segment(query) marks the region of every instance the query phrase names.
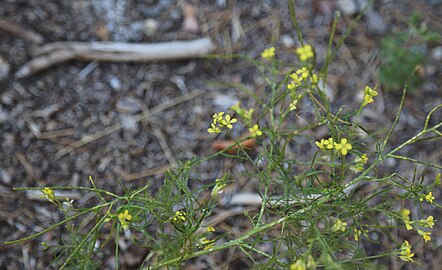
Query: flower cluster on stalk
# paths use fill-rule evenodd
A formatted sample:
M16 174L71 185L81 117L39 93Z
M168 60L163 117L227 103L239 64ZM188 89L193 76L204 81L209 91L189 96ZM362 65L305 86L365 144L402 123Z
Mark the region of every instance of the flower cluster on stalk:
M232 129L233 127L232 123L233 124L237 122L237 118L233 118L229 115L222 112L218 112L220 113L215 113L213 116L213 122L211 123L211 127L206 130L210 133L219 133L224 129Z

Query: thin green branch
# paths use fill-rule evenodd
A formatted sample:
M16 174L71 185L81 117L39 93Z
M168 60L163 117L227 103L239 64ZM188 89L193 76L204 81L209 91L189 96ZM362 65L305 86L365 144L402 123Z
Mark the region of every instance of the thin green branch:
M112 202L93 207L81 212L74 215L47 228L42 231L24 238L19 239L17 240L4 242L4 244L15 244L25 242L29 240L33 239L50 231L57 227L62 225L69 221L70 221L84 214L101 209L112 204Z

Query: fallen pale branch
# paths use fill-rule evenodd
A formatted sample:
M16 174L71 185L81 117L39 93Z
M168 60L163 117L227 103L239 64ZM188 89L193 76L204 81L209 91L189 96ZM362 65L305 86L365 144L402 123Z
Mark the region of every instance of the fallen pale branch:
M179 41L148 44L138 44L111 42L93 42L89 43L75 42L58 42L45 45L37 50L37 57L24 65L15 73L15 78L23 78L29 76L60 63L72 60L81 60L90 61L92 60L114 62L141 62L164 61L198 58L202 57L213 51L215 47L210 38L203 38L190 41Z

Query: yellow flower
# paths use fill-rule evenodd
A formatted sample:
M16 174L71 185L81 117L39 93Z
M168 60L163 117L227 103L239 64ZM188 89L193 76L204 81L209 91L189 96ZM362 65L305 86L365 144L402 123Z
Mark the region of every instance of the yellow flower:
M368 160L367 154L363 154L360 158L362 162L362 163L366 164Z
M307 269L304 261L300 259L299 258L296 262L290 265L290 270L305 270Z
M250 132L252 137L262 136L260 135L262 135L262 131L260 130L258 125L256 124L251 128L249 128L249 132Z
M431 240L431 236L430 238L431 233L430 232L426 232L422 230L418 229L418 234L422 236L425 242L427 242Z
M218 179L216 179L215 182L215 186L214 186L211 194L213 198L215 198L220 194L224 191L223 190L226 186L226 185L222 180Z
M307 268L316 268L316 262L315 262L313 257L310 254L307 259L307 265L306 263Z
M213 121L214 124L216 124L222 121L223 119L224 112L218 112L220 113L216 113L212 116L214 120Z
M230 129L232 129L232 124L237 122L237 119L235 118L231 118L231 116L227 114L228 115L226 115L224 120L221 120L221 125L222 125Z
M219 133L222 131L213 123L211 123L211 128L209 128L206 130L210 133Z
M321 139L321 141L316 141L315 143L318 147L319 148L322 150L324 150L325 146L325 142L329 142L327 141L329 140Z
M248 120L249 121L251 120L254 109L249 109L249 110L244 112L244 118Z
M346 138L342 138L340 143L334 143L336 150L338 150L343 156L347 155L348 151L352 149L352 145L350 144Z
M333 138L328 138L330 139L321 139L321 140L319 143L318 141L314 143L322 150L327 149L329 149L327 150L333 149L334 145L334 143Z
M118 217L121 220L126 220L130 221L132 218L132 216L130 215L128 210L124 210L126 211L120 213Z
M359 236L361 235L362 231L357 229L353 229L354 233L354 239L357 241L359 241Z
M215 232L215 228L212 226L208 226L206 230L208 231L206 232Z
M118 216L118 218L124 230L125 228L125 231L128 227L128 222L126 221L130 221L132 220L132 216L130 215L128 210L124 210L124 212L121 212Z
M54 203L56 199L54 190L48 187L45 187L43 190L39 190L45 194L39 197L44 198L45 198L51 202L53 202Z
M368 86L366 86L364 92L364 99L362 105L363 106L365 106L369 104L370 103L374 102L373 97L378 95L378 92L372 89Z
M296 53L297 53L301 61L306 61L308 59L313 57L314 55L312 48L310 45L306 45L302 47L296 49Z
M296 110L297 107L296 106L298 102L298 100L296 100L292 101L289 105L289 111Z
M411 230L414 228L410 225L413 224L408 220L404 220L404 223L407 230Z
M296 84L295 84L292 82L288 84L287 87L289 90L292 90L296 88Z
M265 59L269 59L274 57L275 53L275 49L274 47L270 47L270 48L264 50L261 54L261 56Z
M420 219L420 224L425 227L428 227L433 228L434 224L434 220L435 221L433 216L431 214L427 219L421 220Z
M332 231L337 232L335 231L340 231L340 230L344 232L346 229L347 224L346 222L342 222L339 218L334 224L332 227Z
M205 237L201 237L203 238L200 238L199 242L199 246L203 248L205 250L207 250L213 247L215 245L213 245L215 241L214 240L210 240Z
M301 77L299 77L297 73L293 73L289 75L292 80L287 86L288 89L291 90L295 89L298 85L299 86L302 81L303 78Z
M430 203L432 204L435 198L432 194L431 190L426 196L425 194L425 200Z
M302 80L306 79L307 77L308 79L309 73L309 72L306 67L303 67L303 68L296 71L296 74L300 75Z
M409 262L413 262L412 256L413 258L414 254L415 253L411 253L411 247L406 239L404 242L401 247L399 251L399 258L404 261Z
M175 213L175 217L174 215L173 221L179 221L183 222L186 221L186 214L185 212L180 210L181 211L176 211Z
M313 84L317 84L319 80L319 76L318 78L317 74L312 74L312 76L310 78L310 82Z
M410 220L410 215L411 211L409 209L405 208L403 209L401 209L399 213L400 213L401 217L405 220Z

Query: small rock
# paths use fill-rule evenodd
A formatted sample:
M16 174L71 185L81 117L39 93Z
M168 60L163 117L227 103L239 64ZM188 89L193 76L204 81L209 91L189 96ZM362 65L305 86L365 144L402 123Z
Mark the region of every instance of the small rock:
M61 106L57 104L53 104L53 105L48 106L41 110L38 110L34 111L34 116L37 117L41 117L45 118L49 117L56 112L61 108Z
M293 38L291 36L287 35L282 35L281 38L282 45L286 48L293 48L295 44L295 42Z
M10 66L10 65L1 55L0 57L0 81L4 80L5 79L9 76Z
M120 120L122 128L125 130L135 133L137 130L138 129L138 125L133 115L131 114L127 114L123 113L119 115Z
M9 92L6 92L2 94L0 100L1 98L1 102L6 105L12 105L14 102L14 98L13 94Z
M428 82L424 84L423 85L423 89L425 92L437 94L438 89L437 85L433 82Z
M8 119L8 115L5 111L4 112L1 108L0 106L0 124L1 124L7 121Z
M121 81L117 78L116 77L112 77L109 81L110 86L115 90L117 90L121 89L122 85L121 86Z
M135 114L141 112L143 107L143 102L138 99L131 97L123 97L118 100L116 104L116 109L118 112Z
M368 23L368 29L376 33L381 33L385 32L386 28L386 26L384 20L376 11L370 10L366 13L367 25Z
M239 102L239 100L235 97L233 97L229 95L225 95L219 94L221 95L216 95L214 98L214 102L216 106L220 107L222 110L226 110Z
M441 61L442 59L442 46L439 46L437 47L433 49L432 49L431 53L431 57L436 61Z
M12 182L12 172L9 168L9 170L2 169L0 173L3 183L8 185L9 184Z
M358 10L357 6L353 0L338 0L337 4L338 8L342 11L344 15L351 16L352 16L358 12Z
M437 66L430 64L429 64L424 67L424 68L426 72L425 72L427 76L434 76L437 72Z
M144 31L147 36L152 36L156 34L159 28L159 24L157 20L153 19L146 19L144 22Z

